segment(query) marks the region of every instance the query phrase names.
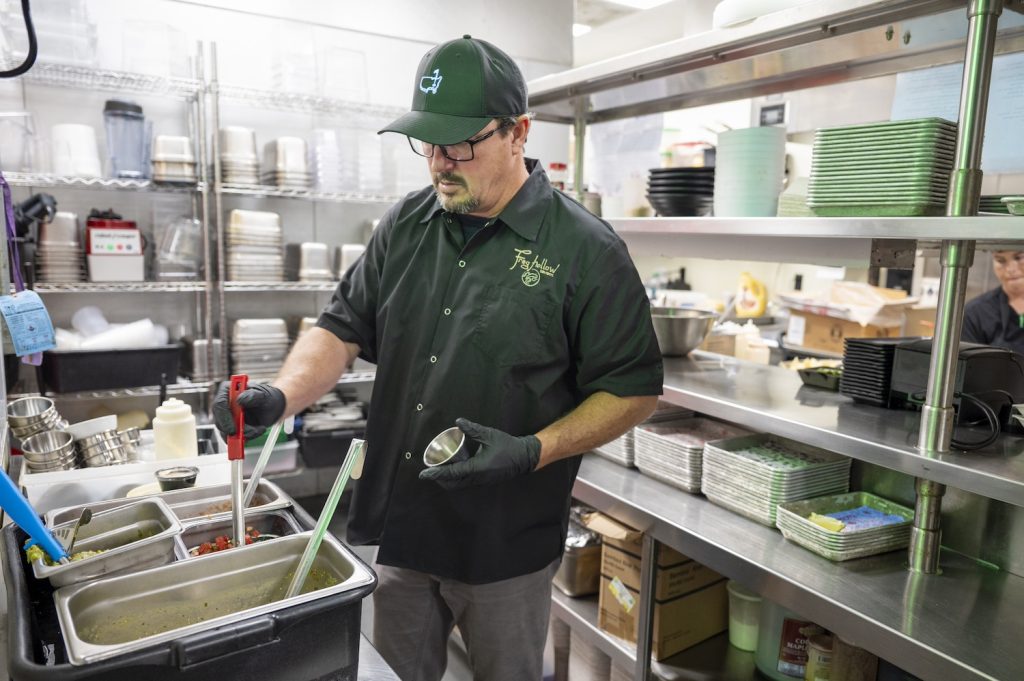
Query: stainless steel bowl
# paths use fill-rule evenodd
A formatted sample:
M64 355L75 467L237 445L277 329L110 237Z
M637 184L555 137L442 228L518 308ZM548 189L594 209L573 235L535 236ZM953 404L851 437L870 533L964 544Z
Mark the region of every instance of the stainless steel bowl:
M73 449L74 441L71 434L62 430L52 430L34 435L22 441L21 446L22 452L26 455L41 460L54 454L62 454Z
M116 429L111 429L83 437L77 440L77 442L80 448L88 448L105 444L120 444L121 440L119 433Z
M16 399L9 403L7 410L9 423L13 426L18 427L30 425L34 422L41 420L46 412L51 409L55 411L54 402L49 398L38 396Z
M81 460L86 467L98 467L123 464L128 462L128 457L124 446L119 446L99 452L88 454L83 452Z
M683 356L698 347L711 332L716 318L715 314L699 310L655 307L652 310L652 319L655 332L662 354L666 356Z
M424 451L423 458L424 464L429 467L440 465L448 462L454 459L458 460L467 458L464 449L465 435L459 427L452 427L439 434L429 443Z

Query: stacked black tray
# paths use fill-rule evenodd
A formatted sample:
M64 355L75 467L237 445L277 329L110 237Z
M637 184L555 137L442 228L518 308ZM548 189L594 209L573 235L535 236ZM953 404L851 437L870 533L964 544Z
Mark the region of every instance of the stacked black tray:
M844 340L843 371L840 381L840 393L853 398L856 401L883 407L888 407L892 368L896 346L912 339L906 338L857 338Z
M712 214L714 185L714 168L659 168L650 170L647 188L647 198L658 215L667 217L686 216L704 216Z

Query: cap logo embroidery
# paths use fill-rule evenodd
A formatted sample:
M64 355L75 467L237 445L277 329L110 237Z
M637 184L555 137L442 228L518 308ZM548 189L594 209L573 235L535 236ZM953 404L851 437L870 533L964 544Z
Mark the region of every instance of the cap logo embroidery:
M535 287L541 280L543 276L553 277L560 267L560 264L552 266L546 257L542 259L538 256L530 257L534 253L529 249L514 249L516 256L510 270L518 268L522 270L521 281L526 287Z
M426 94L436 94L443 78L438 69L434 69L433 74L424 76L420 80L419 89Z

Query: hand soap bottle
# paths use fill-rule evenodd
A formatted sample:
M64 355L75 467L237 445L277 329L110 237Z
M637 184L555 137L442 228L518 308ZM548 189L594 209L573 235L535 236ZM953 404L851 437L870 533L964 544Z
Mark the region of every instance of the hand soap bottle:
M195 418L189 405L176 398L169 398L157 409L153 422L156 459L186 458L198 456L198 448Z

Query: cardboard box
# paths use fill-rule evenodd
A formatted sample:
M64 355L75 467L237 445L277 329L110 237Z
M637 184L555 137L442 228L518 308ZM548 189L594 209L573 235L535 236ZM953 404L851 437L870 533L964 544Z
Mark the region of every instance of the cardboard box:
M652 650L655 659L662 660L728 629L728 599L723 576L668 547L660 545L654 599ZM599 513L589 514L585 521L587 527L601 534L603 539L598 624L602 630L631 642L636 642L639 619L642 533L625 526Z
M731 356L735 356L736 342L736 334L719 334L711 333L698 348L708 352Z
M880 338L899 337L902 333L902 322L891 325L868 324L862 325L854 321L798 310L791 310L786 336L786 345L825 351L842 356L845 338Z

